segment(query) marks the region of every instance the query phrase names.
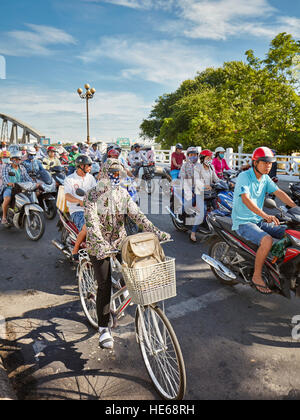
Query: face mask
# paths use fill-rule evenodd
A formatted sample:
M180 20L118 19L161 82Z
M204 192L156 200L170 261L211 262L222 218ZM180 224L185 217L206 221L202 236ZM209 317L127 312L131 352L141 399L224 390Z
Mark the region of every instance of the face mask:
M111 182L112 186L118 186L120 183L120 179L119 175L118 177L116 177L112 174L108 174L109 178Z
M32 161L34 158L34 156L32 155L28 155L28 160Z
M203 163L207 166L210 166L212 164L212 160L210 158L209 160L207 160Z
M188 159L191 163L196 163L198 159L198 156L189 156Z
M219 156L222 160L224 158L224 154L219 154Z

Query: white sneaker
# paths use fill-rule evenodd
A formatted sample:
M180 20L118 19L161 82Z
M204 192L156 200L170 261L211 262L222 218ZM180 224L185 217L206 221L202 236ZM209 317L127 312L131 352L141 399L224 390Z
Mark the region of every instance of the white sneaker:
M100 335L99 340L99 344L101 348L106 349L113 349L114 345L114 341L109 328L99 328Z

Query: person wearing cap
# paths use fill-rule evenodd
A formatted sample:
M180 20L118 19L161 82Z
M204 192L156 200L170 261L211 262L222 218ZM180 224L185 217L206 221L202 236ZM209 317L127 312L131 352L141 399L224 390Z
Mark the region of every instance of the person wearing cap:
M201 151L200 156L200 161L201 165L200 170L200 178L202 178L204 182L205 189L210 190L212 189L213 184L218 182L220 180L219 179L212 164L212 160L213 152L208 149L206 149Z
M2 197L3 184L2 173L6 165L10 163L10 152L4 150L0 152L0 202Z
M3 202L2 206L3 214L1 224L5 225L7 222L6 218L9 205L11 201L12 189L16 183L21 182L28 182L35 183L28 174L25 168L21 163L22 159L22 154L20 151L11 153L10 161L12 162L10 164L6 164L2 171L3 189ZM15 175L13 176L9 174L13 172Z
M89 148L88 144L83 144L81 148L80 154L83 155L84 155L88 156L89 154Z
M141 146L137 143L133 145L133 149L128 155L129 164L130 164L132 168L132 172L135 177L137 177L139 172L140 167L144 164L148 164L147 159L144 154L141 150Z
M281 226L279 220L274 216L266 213L263 211L266 194L273 194L285 204L291 207L296 207L296 205L285 192L278 188L268 175L271 169L272 165L276 160L272 150L266 147L259 147L252 153L252 168L243 172L238 176L235 188L232 215L233 224L232 229L245 239L259 246L256 256L254 273L252 280L253 284L260 293L267 294L272 291L266 286L262 276L262 271L264 263L273 245L273 238L280 239L284 237L286 226Z
M47 149L47 153L48 157L44 158L43 163L44 169L49 170L53 167L57 166L61 166L60 160L59 159L56 155L57 152L55 147L53 146L49 146Z
M23 161L23 165L26 169L28 173L45 183L45 184L50 185L52 181L52 177L48 171L44 169L42 162L38 159L36 158L36 154L37 154L35 149L33 146L29 146L27 150L27 159Z
M96 185L96 179L90 174L93 161L92 163L91 158L85 155L79 155L75 162L76 168L75 172L67 177L64 182L64 188L65 196L70 215L73 222L76 226L79 233L72 252L73 260L78 262L78 252L81 244L84 240L86 236L86 230L83 205L83 197L77 195L76 193L77 189L81 189L86 193Z
M203 189L203 182L200 175L201 167L199 160L199 152L197 147L192 146L187 149L187 159L183 163L179 175L179 181L173 180L175 190L177 182L181 181L180 189L184 189L184 208L186 213L190 212L191 210L195 210L197 213L190 237L191 242L197 242L196 233L199 225L203 222L204 214Z
M21 147L22 161L25 161L27 158L27 147L28 146L24 145Z
M175 152L172 153L171 158L171 170L170 174L172 178L173 179L177 179L179 175L181 167L186 158L185 154L182 152L183 148L182 144L178 143L175 147Z
M89 155L94 162L100 162L102 161L102 157L101 153L98 149L98 147L97 143L94 143L89 150Z
M7 146L7 142L6 140L2 140L0 144L0 147L1 151L6 151L8 150Z
M89 191L84 200L84 209L87 231L87 237L86 242L88 254L93 265L95 275L95 279L98 283L96 305L99 330L99 344L101 348L112 349L114 341L108 326L110 317L111 283L111 275L110 256L113 250L121 250L123 241L126 239L127 235L125 228L125 217L126 213L137 225L142 226L145 231L155 233L161 241L171 239L168 233L161 231L153 225L141 211L125 189L121 185L122 177L126 177L125 169L121 163L116 159L108 158L102 168L102 177L99 181L96 187Z
M44 160L43 159L45 158L45 155L42 149L40 144L38 143L36 143L35 145L34 143L34 147L36 151L36 159Z
M76 166L75 161L80 155L79 151L79 147L75 144L73 145L72 146L71 151L69 154L69 168L68 175L70 175L75 172Z
M215 156L213 160L212 159L212 164L215 169L215 171L217 175L220 179L223 179L223 171L226 170L230 170L225 158L225 149L222 147L217 147L215 151Z

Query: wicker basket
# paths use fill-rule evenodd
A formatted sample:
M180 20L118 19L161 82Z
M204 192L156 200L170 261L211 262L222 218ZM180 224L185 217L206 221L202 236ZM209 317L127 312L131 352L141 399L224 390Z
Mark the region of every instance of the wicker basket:
M141 268L130 268L122 266L123 274L126 285L133 303L143 306L158 302L176 296L176 279L175 260L174 258L166 257L166 261L161 263L156 264Z

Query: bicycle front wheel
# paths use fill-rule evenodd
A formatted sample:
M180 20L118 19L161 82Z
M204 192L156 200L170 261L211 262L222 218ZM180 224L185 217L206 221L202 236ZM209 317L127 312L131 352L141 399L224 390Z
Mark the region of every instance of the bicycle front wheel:
M168 319L164 313L159 307L149 306L144 307L138 306L136 313L136 328L137 338L146 368L155 388L162 398L169 400L180 400L184 397L186 386L186 376L184 362L178 341L174 331Z
M94 271L93 266L90 260L84 260L80 265L78 279L78 283L81 306L89 322L93 328L98 329L98 321L96 305L97 291L97 283L94 276Z

